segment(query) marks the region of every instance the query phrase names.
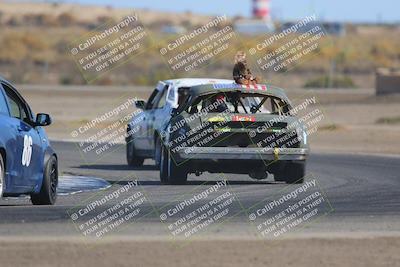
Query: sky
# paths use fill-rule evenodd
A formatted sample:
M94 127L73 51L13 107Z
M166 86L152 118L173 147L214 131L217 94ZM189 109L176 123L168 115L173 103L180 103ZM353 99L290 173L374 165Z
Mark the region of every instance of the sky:
M400 0L378 0L374 1L368 0L271 0L272 16L277 19L286 20L296 20L312 14L316 14L321 19L328 21L355 22L386 23L400 22ZM191 12L211 15L226 14L230 16L239 15L246 16L250 16L251 10L251 0L63 0L60 2L72 2L88 4L100 4L121 7L144 8L175 12L191 11Z

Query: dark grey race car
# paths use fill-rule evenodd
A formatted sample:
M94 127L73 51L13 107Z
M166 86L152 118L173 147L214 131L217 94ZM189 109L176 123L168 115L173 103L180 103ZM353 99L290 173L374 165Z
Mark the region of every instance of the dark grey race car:
M304 126L295 116L291 115L291 104L283 90L265 85L246 86L237 84L229 80L195 79L180 79L160 82L147 101L136 101L136 107L144 111L132 118L127 128L127 163L132 166L141 166L146 158L153 158L160 170L161 182L169 184L185 184L189 172L199 175L203 172L248 174L255 179L264 179L273 173L275 181L284 181L288 183L302 183L304 179L306 160L309 151L306 132Z

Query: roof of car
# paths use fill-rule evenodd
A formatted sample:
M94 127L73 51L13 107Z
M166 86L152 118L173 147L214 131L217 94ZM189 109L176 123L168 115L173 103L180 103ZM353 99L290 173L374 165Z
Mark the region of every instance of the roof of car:
M245 93L254 93L268 95L272 95L284 99L289 100L283 89L270 85L266 84L246 85L237 84L233 81L226 80L229 82L221 83L206 84L193 86L189 89L192 95L201 95L216 92L221 92L221 93L233 91L239 91Z
M209 84L224 83L230 83L234 82L232 80L224 79L201 78L183 78L181 79L174 79L163 81L166 83L172 84L181 87L191 87L199 85Z
M10 84L12 84L4 78L4 77L0 75L0 81L3 82Z

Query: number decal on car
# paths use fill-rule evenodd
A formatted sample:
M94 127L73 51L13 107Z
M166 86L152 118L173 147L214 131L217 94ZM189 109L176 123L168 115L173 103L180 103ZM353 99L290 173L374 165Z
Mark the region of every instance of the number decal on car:
M27 135L25 135L24 138L24 144L22 156L22 165L28 167L29 167L31 161L32 153L32 137Z

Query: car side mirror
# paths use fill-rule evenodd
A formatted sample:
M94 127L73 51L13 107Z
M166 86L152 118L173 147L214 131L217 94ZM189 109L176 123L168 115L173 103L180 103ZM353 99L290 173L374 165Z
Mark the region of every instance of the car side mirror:
M146 106L146 102L143 100L139 100L135 101L135 106L136 108L144 110Z
M38 113L36 117L35 126L47 126L51 124L52 122L51 118L49 114L42 113Z

